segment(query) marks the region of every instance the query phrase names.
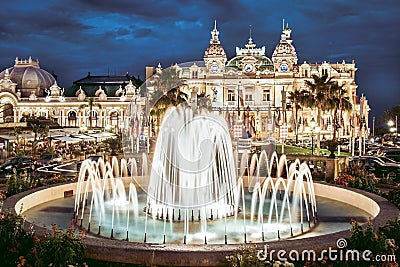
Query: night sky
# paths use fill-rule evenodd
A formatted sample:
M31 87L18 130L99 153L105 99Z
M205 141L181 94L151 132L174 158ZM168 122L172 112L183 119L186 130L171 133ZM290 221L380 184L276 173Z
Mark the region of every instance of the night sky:
M164 68L173 64L202 59L211 37L210 33L216 19L221 42L229 57L234 56L235 46L244 47L248 40L250 24L252 31L252 37L257 47L266 46L267 56L271 57L274 49L280 38L283 18L292 30L292 38L300 62L349 62L354 59L357 66L356 81L359 86L358 95L365 94L372 109L371 116L378 116L385 110L400 104L400 65L399 42L400 4L399 0L348 0L332 1L316 0L300 1L290 0L284 1L269 0L236 1L220 0L209 1L189 0L158 1L114 0L67 0L63 1L37 0L2 1L0 8L0 70L13 66L15 57L26 59L30 56L34 59L38 58L43 69L57 74L59 86L67 88L74 81L84 77L90 71L93 75L122 74L128 73L144 79L146 66L155 66L160 62Z

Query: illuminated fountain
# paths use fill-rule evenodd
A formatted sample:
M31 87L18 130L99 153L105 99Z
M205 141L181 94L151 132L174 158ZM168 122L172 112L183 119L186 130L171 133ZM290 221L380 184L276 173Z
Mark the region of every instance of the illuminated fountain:
M226 258L247 242L257 243L267 241L271 249L278 251L282 249L309 249L309 243L324 250L336 243L338 237L348 237L349 221L354 217L366 221L371 217L378 227L392 214L398 214L378 197L367 195L324 183L313 183L308 165L297 160L292 161L269 151L256 154L250 154L237 147L231 138L235 124L240 126L239 116L232 116L232 109L225 108L222 102L225 87L233 77L216 84L211 96L214 112L201 112L191 95L187 100L193 109L179 107L168 109L159 128L157 123L149 123L153 106L159 99L152 99L156 90L166 94L170 87L192 89L180 77L179 66L173 66L160 74L159 68L133 95L123 123L119 128L123 135L124 159L113 158L107 163L101 159L97 162L85 160L80 167L78 182L53 186L6 199L5 207L23 215L40 231L44 225L49 229L55 224L67 229L70 218L74 216L76 224L87 231L89 237L85 241L88 247L88 257L99 260L148 265L173 266L226 266ZM254 79L246 79L241 74L240 79L242 86L254 83ZM274 117L269 110L266 123L273 126ZM273 140L273 127L267 131L269 139L262 141ZM238 86L237 99L243 99L243 91ZM156 144L152 144L149 137L158 135ZM140 97L140 92L146 92L150 99ZM317 209L315 194L317 198L319 211L317 224Z
M99 234L134 241L173 243L229 243L256 242L289 237L303 233L305 222L310 227L317 214L313 183L310 171L307 165L297 160L289 165L284 155L279 158L275 152L270 159L264 150L260 155L238 154L233 148L228 128L224 119L219 114L193 111L191 108L178 107L169 109L165 116L159 132L150 170L148 165L148 154L142 154L140 158L113 159L111 163L84 161L80 170L75 203L76 220L84 227Z

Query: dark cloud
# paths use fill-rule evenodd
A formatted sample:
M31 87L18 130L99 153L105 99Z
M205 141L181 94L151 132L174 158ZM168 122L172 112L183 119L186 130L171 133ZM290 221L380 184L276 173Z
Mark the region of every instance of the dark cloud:
M177 5L172 1L159 1L155 0L141 1L113 0L111 3L109 0L70 0L70 5L81 10L86 10L109 13L116 13L128 15L137 15L146 18L160 20L165 18L174 17L178 16L179 5Z
M140 28L142 29L138 29L134 31L134 35L136 38L140 38L154 36L154 34L153 30L152 30L148 28Z

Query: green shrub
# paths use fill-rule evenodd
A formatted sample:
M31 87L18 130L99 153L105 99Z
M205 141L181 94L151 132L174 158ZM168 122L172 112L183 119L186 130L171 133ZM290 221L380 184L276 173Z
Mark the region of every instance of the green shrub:
M397 217L394 221L390 220L387 222L385 226L379 228L379 232L386 240L389 245L393 245L393 247L396 257L396 259L400 259L400 251L399 247L400 243L400 222Z
M7 189L6 196L8 197L28 190L42 186L65 182L69 181L69 179L58 174L51 177L42 177L35 175L28 175L24 176L20 175L14 175L10 177L7 181Z
M385 196L388 200L390 202L396 206L396 207L400 209L400 190L391 190L393 191L389 191Z
M22 262L25 264L29 263L33 263L35 258L34 255L35 238L33 234L25 231L23 226L24 222L23 218L20 216L14 215L8 212L0 214L0 258L1 266L17 266L17 264Z
M345 170L335 182L335 183L355 188L363 190L380 195L382 192L376 188L376 184L375 176L367 171L364 166L360 165L355 162L351 162Z
M7 191L6 193L7 197L14 195L19 193L36 187L37 185L37 181L34 177L12 175L8 180L7 183Z
M82 236L77 236L73 227L66 230L59 230L54 225L51 232L40 237L35 236L34 232L28 232L24 230L24 220L21 216L8 213L1 213L0 220L0 260L1 266L44 266L63 267L71 265L74 266L83 266L85 245Z
M354 249L360 252L367 250L372 252L371 259L373 262L373 258L377 255L392 255L396 253L399 254L396 244L396 240L392 237L396 234L395 238L399 238L400 234L400 224L389 221L385 226L376 231L372 222L368 222L367 226L363 229L357 222L353 222L348 242L347 249ZM393 262L386 262L389 264L385 266L395 266ZM366 266L370 266L371 263L365 262Z
M356 249L359 251L370 250L375 255L387 251L385 240L382 236L375 232L374 225L370 222L368 222L367 226L364 230L357 222L352 222L352 227L350 231L350 235L348 245L347 247L351 249Z
M84 259L84 254L85 244L82 238L75 234L75 230L71 227L66 230L60 230L53 224L52 231L39 240L37 244L37 250L39 265L41 266L45 266L62 267L70 265L74 265L78 264L78 266L83 265Z

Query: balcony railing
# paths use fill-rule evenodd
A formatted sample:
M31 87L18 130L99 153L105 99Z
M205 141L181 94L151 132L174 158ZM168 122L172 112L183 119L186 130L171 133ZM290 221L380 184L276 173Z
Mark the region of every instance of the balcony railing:
M265 106L271 106L271 101L262 101L262 105Z
M244 101L244 106L254 106L254 101Z
M237 106L237 101L226 101L227 106Z

